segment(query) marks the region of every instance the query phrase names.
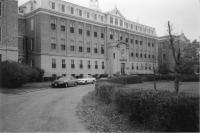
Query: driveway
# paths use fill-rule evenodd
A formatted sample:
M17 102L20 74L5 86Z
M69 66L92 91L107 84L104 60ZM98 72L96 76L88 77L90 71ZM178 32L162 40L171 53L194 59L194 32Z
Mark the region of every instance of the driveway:
M76 106L87 93L94 90L94 85L84 85L86 86L81 86L69 88L57 88L53 89L51 88L47 88L39 90L29 90L32 92L23 92L19 94L4 94L0 93L0 132L72 132L88 132L80 121L76 115Z

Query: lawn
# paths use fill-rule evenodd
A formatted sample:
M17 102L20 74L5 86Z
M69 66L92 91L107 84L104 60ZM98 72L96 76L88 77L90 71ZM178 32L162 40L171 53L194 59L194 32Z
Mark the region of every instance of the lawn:
M180 85L180 92L191 93L195 94L199 94L199 88L200 82L181 82ZM165 90L174 91L174 82L172 81L161 81L157 82L157 89L160 90ZM143 83L136 84L126 85L126 87L134 88L147 89L154 89L154 82L145 82Z

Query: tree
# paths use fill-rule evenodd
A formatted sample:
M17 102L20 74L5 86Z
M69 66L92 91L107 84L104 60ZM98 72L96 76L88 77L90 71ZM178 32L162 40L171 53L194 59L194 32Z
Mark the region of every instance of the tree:
M172 26L168 20L168 30L169 38L169 42L172 52L173 58L175 62L175 65L174 70L175 74L174 87L177 94L179 93L180 81L179 71L181 60L181 52L180 48L177 48L176 50L175 43L175 39L173 35L172 34ZM178 44L179 46L179 41L177 42Z

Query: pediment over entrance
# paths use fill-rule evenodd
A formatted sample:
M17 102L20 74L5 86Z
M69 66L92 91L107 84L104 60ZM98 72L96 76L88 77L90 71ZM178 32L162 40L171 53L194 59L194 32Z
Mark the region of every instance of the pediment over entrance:
M127 50L128 48L129 50L129 44L125 43L127 42L122 41L119 41L111 43L110 47L113 48L113 47L120 48L120 46L121 46L125 45Z
M116 8L111 11L107 13L109 14L120 17L120 18L124 18L125 20L125 18L117 8Z

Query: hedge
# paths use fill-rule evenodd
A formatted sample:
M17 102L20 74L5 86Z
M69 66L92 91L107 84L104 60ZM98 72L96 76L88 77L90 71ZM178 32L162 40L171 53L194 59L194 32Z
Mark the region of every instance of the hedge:
M134 75L131 75L127 76L123 76L111 78L110 77L107 81L114 83L123 84L131 84L142 83L142 78L140 76Z
M44 73L45 72L39 69L34 69L28 66L21 64L20 64L16 62L5 61L5 62L0 63L0 85L1 87L10 88L16 88L20 87L24 84L28 82L36 82L41 80L43 76Z
M96 90L95 89L96 94L103 102L108 103L113 103L119 113L127 115L129 117L130 121L134 121L145 126L146 127L151 129L155 131L168 132L199 132L199 96L193 96L188 94L180 93L178 96L174 93L167 91L159 91L159 92L152 90L127 89L122 88L124 87L119 87L112 84L106 83L97 83Z

